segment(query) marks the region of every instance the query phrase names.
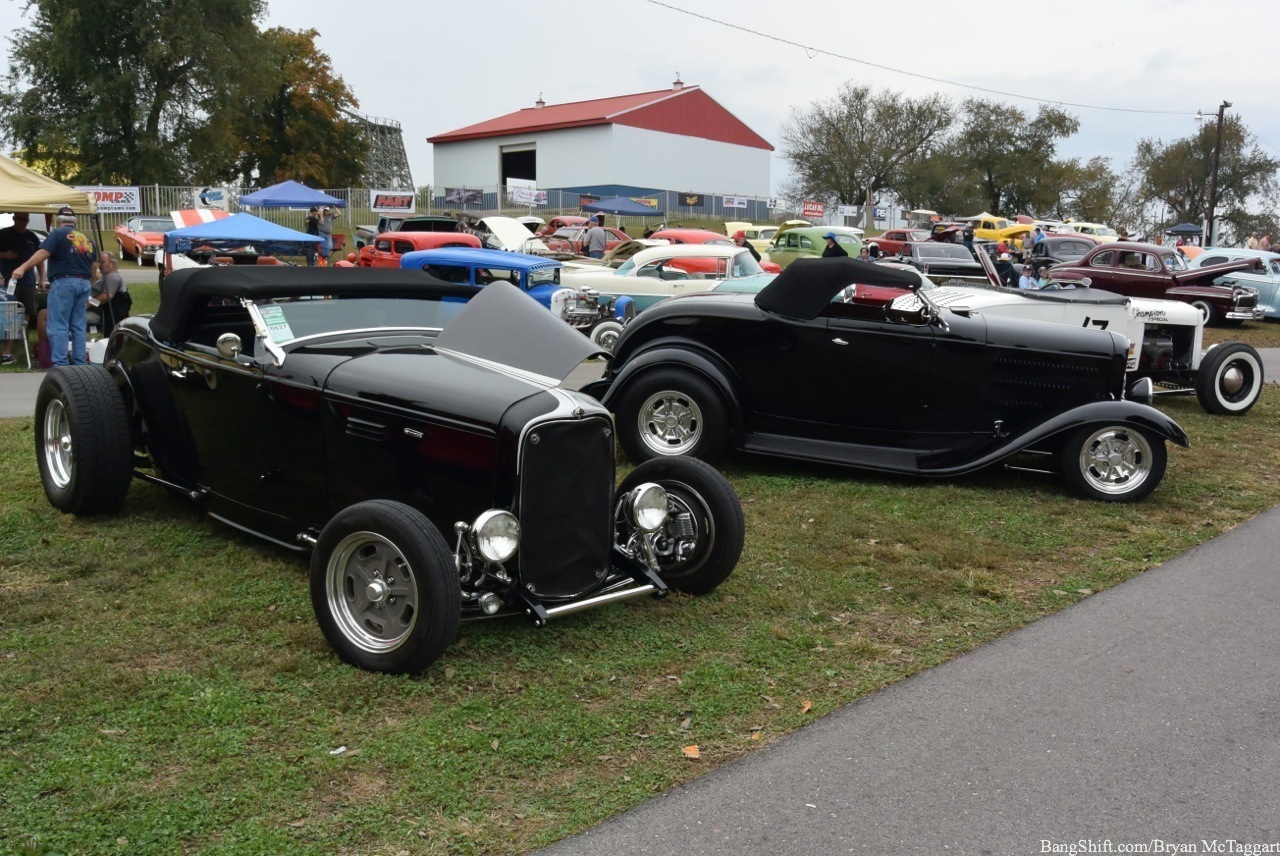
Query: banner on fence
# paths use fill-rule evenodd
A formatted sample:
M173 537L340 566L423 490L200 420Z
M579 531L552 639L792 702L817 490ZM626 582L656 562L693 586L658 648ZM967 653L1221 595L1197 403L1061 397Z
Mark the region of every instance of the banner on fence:
M231 211L230 200L233 195L228 189L219 187L192 188L196 199L196 207L214 209L224 211Z
M139 213L141 209L139 188L135 187L100 186L75 186L76 190L92 194L96 202L97 210L102 213Z
M545 205L547 202L547 192L544 190L539 190L529 187L508 187L508 197L510 202L517 205Z
M837 215L841 217L852 217L857 216L859 206L851 205L840 205L837 209Z
M478 206L482 204L483 196L483 191L478 188L450 188L446 187L444 199L445 203L451 205L474 205Z
M802 203L802 214L805 218L819 220L825 216L825 207L823 203L816 201L809 201L807 200Z
M704 199L702 194L688 193L681 193L679 196L681 206L690 207L697 207L703 205Z
M746 197L742 196L723 196L723 207L727 208L744 209L748 207L748 202Z
M403 213L412 214L415 210L415 195L411 192L383 190L370 190L370 207L373 212L382 213Z
M656 210L658 207L658 201L656 198L638 197L629 197L630 200L636 203Z
M579 207L601 201L601 197L596 195L584 194L579 194Z

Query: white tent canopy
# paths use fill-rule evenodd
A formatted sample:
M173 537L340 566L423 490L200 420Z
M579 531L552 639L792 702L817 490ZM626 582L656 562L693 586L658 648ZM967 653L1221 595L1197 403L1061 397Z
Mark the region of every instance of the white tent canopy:
M96 203L91 194L76 190L46 177L5 156L0 155L0 211L6 211L54 214L63 206L68 206L78 214L96 214Z

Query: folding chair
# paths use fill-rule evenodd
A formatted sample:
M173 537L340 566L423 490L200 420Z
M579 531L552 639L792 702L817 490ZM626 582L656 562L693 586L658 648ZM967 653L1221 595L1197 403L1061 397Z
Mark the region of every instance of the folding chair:
M27 334L25 307L20 301L10 300L0 303L0 322L3 326L1 339L10 340L20 340L26 359L28 371L32 368L31 356Z

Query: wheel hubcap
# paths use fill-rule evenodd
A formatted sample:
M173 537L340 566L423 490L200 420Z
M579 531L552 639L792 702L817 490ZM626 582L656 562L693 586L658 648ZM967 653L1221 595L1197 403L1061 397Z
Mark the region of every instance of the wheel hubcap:
M44 457L49 476L57 488L64 489L70 484L73 473L72 445L69 422L63 402L56 399L50 402L45 412L44 423Z
M1090 485L1101 492L1111 494L1122 494L1135 490L1146 480L1150 472L1152 457L1150 446L1142 435L1112 428L1097 432L1084 445L1080 454L1080 468Z
M331 553L326 572L326 588L329 610L342 634L360 649L372 653L386 653L401 647L416 625L418 607L418 593L413 581L413 572L399 547L383 536L372 532L356 532L343 539Z
M695 401L690 397L674 391L664 391L651 396L642 406L638 415L638 425L640 436L647 447L661 455L678 455L687 453L697 442L701 435L703 422L700 409Z
M1226 395L1231 396L1238 394L1245 384L1245 374L1238 364L1233 364L1223 372L1221 380L1221 389Z

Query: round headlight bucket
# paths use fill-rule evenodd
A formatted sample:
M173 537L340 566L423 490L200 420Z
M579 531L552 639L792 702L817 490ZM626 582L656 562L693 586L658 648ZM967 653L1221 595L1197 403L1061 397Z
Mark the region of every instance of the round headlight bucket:
M472 528L475 546L480 555L488 562L499 563L505 562L513 556L519 545L520 530L519 523L514 515L504 510L488 510L477 518Z
M638 486L632 491L630 499L632 520L637 527L646 532L656 531L665 523L668 515L668 499L666 490L656 483L645 483Z

